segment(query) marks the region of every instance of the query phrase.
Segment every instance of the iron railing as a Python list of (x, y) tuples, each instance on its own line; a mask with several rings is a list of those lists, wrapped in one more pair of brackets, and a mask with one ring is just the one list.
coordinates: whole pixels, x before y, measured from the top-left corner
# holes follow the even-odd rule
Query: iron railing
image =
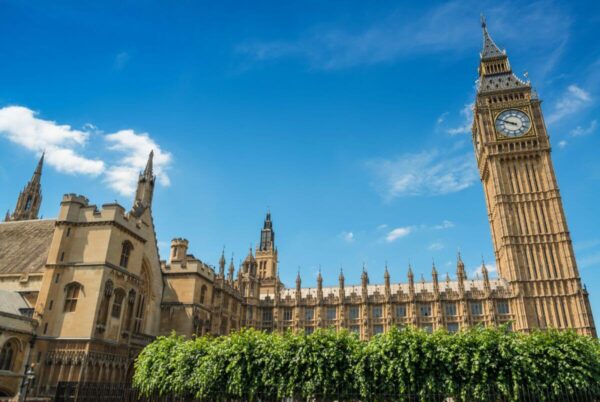
[[(367, 398), (349, 396), (333, 395), (322, 396), (316, 395), (309, 398), (294, 397), (284, 398), (277, 398), (269, 394), (256, 394), (242, 398), (224, 394), (210, 399), (199, 399), (192, 396), (185, 396), (173, 394), (156, 394), (144, 395), (129, 384), (89, 383), (59, 382), (54, 402), (241, 402), (245, 401), (264, 402), (394, 402), (453, 402), (462, 400), (445, 394), (433, 393), (423, 393), (396, 395), (372, 395)], [(469, 402), (510, 402), (514, 401), (523, 402), (600, 402), (600, 385), (596, 387), (590, 387), (583, 389), (529, 389), (522, 387), (512, 399), (507, 398), (499, 392), (491, 390), (482, 398), (465, 398)]]

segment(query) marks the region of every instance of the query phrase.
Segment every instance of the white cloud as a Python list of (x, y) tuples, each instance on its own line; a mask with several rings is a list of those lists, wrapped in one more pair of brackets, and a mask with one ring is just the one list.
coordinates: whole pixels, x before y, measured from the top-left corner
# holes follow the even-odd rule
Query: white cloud
[(386, 224), (381, 224), (377, 226), (377, 230), (383, 230), (387, 228), (389, 226)]
[[(497, 269), (495, 264), (485, 264), (486, 267), (490, 276), (495, 276), (496, 272), (497, 274)], [(474, 277), (479, 276), (480, 278), (482, 277), (482, 273), (483, 265), (480, 265), (473, 271), (471, 276)]]
[[(9, 106), (0, 109), (0, 135), (12, 142), (38, 154), (45, 151), (45, 163), (60, 172), (71, 174), (101, 175), (111, 188), (124, 195), (134, 194), (138, 172), (144, 169), (150, 151), (154, 149), (154, 170), (159, 183), (165, 186), (169, 186), (169, 178), (166, 171), (172, 159), (171, 153), (166, 152), (146, 133), (138, 134), (131, 130), (123, 130), (110, 134), (103, 134), (97, 127), (87, 122), (82, 130), (77, 130), (68, 125), (62, 125), (52, 121), (39, 118), (37, 113), (26, 107), (20, 106)], [(92, 137), (104, 139), (105, 143), (94, 151), (101, 153), (103, 160), (86, 157), (83, 153)], [(117, 163), (111, 163), (115, 155), (119, 157)]]
[(426, 151), (416, 154), (405, 154), (391, 160), (385, 159), (375, 160), (367, 162), (367, 167), (373, 171), (377, 180), (374, 184), (384, 197), (387, 200), (405, 196), (440, 195), (461, 191), (469, 187), (475, 183), (478, 177), (474, 158), (472, 154), (455, 155), (441, 154), (435, 151)]
[(166, 172), (173, 156), (168, 152), (163, 151), (155, 141), (146, 133), (137, 134), (132, 130), (122, 130), (115, 133), (106, 135), (105, 140), (110, 144), (109, 149), (122, 155), (117, 165), (108, 168), (105, 177), (105, 181), (115, 190), (124, 195), (131, 195), (135, 192), (137, 175), (145, 167), (150, 151), (154, 151), (154, 171), (160, 184), (167, 186), (170, 184), (170, 180)]
[(444, 244), (440, 242), (434, 242), (428, 246), (428, 250), (434, 251), (438, 251), (443, 249), (444, 248)]
[(390, 231), (386, 236), (386, 241), (389, 243), (393, 242), (398, 239), (404, 237), (408, 235), (413, 231), (412, 227), (399, 227)]
[(470, 104), (465, 104), (463, 108), (461, 109), (460, 114), (462, 117), (463, 121), (461, 125), (456, 127), (447, 129), (447, 131), (450, 135), (467, 134), (471, 132), (471, 128), (473, 120), (473, 111), (474, 103), (468, 103)]
[(592, 120), (590, 124), (586, 127), (578, 126), (570, 132), (570, 135), (574, 137), (586, 136), (591, 134), (594, 133), (597, 127), (597, 120)]
[(348, 243), (350, 243), (354, 242), (355, 238), (354, 233), (352, 232), (348, 232), (344, 231), (340, 233), (340, 236), (342, 240)]
[(68, 125), (60, 125), (55, 122), (37, 117), (37, 113), (25, 107), (19, 106), (8, 106), (0, 109), (0, 135), (4, 136), (10, 141), (38, 154), (45, 151), (47, 164), (64, 173), (75, 174), (83, 174), (97, 176), (105, 170), (105, 165), (103, 161), (86, 158), (77, 152), (87, 144), (90, 135), (90, 131), (77, 130)]
[(560, 142), (559, 140), (558, 146), (561, 148), (565, 148), (568, 144), (569, 143), (565, 140), (561, 140)]
[(445, 220), (440, 224), (435, 225), (434, 224), (433, 229), (440, 230), (452, 228), (456, 225), (451, 221), (447, 220)]
[(547, 118), (547, 122), (550, 124), (557, 123), (568, 116), (578, 112), (587, 106), (592, 102), (592, 98), (589, 92), (574, 84), (568, 86), (566, 90), (554, 106), (553, 111)]

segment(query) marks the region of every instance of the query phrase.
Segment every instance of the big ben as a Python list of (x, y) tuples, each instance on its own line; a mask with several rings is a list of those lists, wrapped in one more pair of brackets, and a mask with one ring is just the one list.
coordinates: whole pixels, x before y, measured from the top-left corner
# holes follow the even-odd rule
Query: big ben
[(526, 332), (539, 328), (575, 329), (579, 333), (595, 336), (596, 332), (586, 289), (582, 286), (551, 157), (551, 146), (541, 107), (541, 101), (529, 83), (518, 78), (512, 71), (507, 54), (496, 45), (487, 30), (486, 21), (482, 18), (483, 48), (480, 55), (479, 72), (472, 135), (481, 180), (484, 192), (498, 272), (500, 276), (509, 282), (512, 289), (511, 309), (514, 314), (513, 329)]

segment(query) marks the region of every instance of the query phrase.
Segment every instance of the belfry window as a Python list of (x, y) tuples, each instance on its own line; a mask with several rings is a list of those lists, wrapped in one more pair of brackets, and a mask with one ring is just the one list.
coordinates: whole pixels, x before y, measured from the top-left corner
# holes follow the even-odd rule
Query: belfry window
[(69, 284), (65, 288), (65, 293), (66, 293), (65, 297), (64, 312), (71, 312), (75, 311), (77, 303), (81, 288), (81, 284), (74, 282)]
[(122, 245), (122, 250), (119, 265), (124, 268), (127, 268), (131, 252), (133, 250), (133, 246), (131, 242), (127, 241), (124, 241)]
[(14, 361), (17, 350), (16, 344), (13, 338), (5, 343), (0, 351), (0, 370), (12, 371)]

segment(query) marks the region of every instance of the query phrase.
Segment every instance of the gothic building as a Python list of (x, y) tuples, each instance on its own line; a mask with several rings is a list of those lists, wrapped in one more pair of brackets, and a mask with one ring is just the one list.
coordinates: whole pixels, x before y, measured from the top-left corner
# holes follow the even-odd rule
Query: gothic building
[(320, 272), (314, 288), (303, 287), (299, 274), (294, 287), (287, 287), (279, 280), (278, 253), (271, 213), (267, 213), (256, 249), (251, 249), (236, 271), (232, 258), (228, 265), (223, 251), (216, 268), (189, 253), (189, 242), (181, 237), (172, 240), (168, 261), (160, 261), (152, 213), (154, 181), (152, 152), (140, 177), (131, 209), (115, 203), (94, 206), (82, 195), (68, 194), (63, 197), (56, 219), (39, 219), (43, 154), (30, 181), (19, 195), (15, 210), (0, 225), (0, 396), (19, 394), (26, 368), (33, 365), (36, 379), (29, 394), (52, 395), (59, 382), (120, 382), (132, 375), (132, 364), (139, 351), (158, 335), (176, 332), (187, 336), (227, 334), (246, 326), (268, 331), (293, 331), (310, 333), (319, 328), (347, 329), (366, 339), (397, 326), (415, 325), (429, 332), (442, 328), (452, 332), (474, 325), (506, 325), (513, 330), (526, 332), (538, 328), (573, 329), (582, 334), (597, 336), (587, 292), (581, 283), (551, 158), (551, 148), (539, 101), (529, 82), (524, 82), (513, 73), (506, 53), (495, 45), (484, 23), (472, 135), (487, 207), (499, 278), (490, 278), (484, 264), (480, 278), (469, 278), (459, 254), (454, 278), (439, 278), (436, 266), (431, 267), (431, 280), (415, 279), (410, 266), (404, 283), (393, 282), (387, 266), (382, 283), (372, 283), (364, 266), (359, 284), (346, 284), (342, 271), (337, 286), (324, 286)]

